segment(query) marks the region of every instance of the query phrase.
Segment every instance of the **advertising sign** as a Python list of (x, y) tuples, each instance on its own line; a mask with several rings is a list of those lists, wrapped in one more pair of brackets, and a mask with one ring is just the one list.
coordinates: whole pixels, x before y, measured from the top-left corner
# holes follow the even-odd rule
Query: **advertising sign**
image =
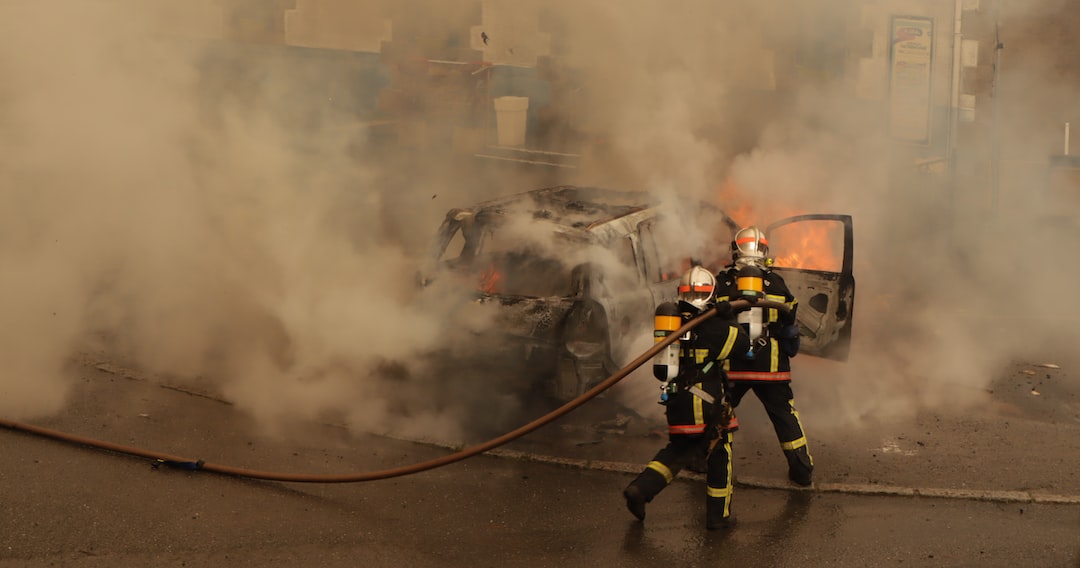
[(929, 144), (931, 140), (932, 86), (934, 23), (933, 18), (898, 16), (891, 18), (889, 101), (889, 126), (891, 135), (896, 139), (919, 144)]

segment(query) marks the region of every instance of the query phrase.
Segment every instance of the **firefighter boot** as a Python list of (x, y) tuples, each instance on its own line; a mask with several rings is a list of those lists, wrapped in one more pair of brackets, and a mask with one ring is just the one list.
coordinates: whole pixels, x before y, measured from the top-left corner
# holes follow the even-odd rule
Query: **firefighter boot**
[(793, 450), (785, 450), (785, 456), (789, 464), (789, 479), (798, 485), (806, 487), (812, 485), (813, 461), (806, 447), (806, 445)]
[(736, 523), (735, 517), (730, 514), (729, 503), (730, 497), (714, 497), (710, 495), (707, 499), (706, 508), (706, 528), (709, 530), (726, 530), (734, 527)]
[(640, 521), (644, 521), (646, 504), (667, 485), (667, 480), (663, 475), (650, 467), (645, 470), (632, 482), (625, 488), (623, 492), (628, 510)]
[(623, 492), (628, 510), (640, 521), (644, 521), (646, 510), (646, 505), (647, 501), (639, 487), (631, 483)]

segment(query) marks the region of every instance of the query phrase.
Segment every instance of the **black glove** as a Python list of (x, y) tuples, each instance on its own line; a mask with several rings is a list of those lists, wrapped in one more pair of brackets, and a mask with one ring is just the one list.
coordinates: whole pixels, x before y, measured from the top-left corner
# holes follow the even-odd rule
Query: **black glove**
[(716, 313), (716, 317), (723, 320), (730, 320), (734, 319), (734, 313), (730, 301), (720, 301), (715, 304)]
[(801, 344), (800, 335), (801, 337), (801, 330), (798, 324), (796, 323), (782, 327), (777, 334), (778, 345), (781, 351), (788, 357), (794, 357), (798, 354)]
[(782, 326), (776, 333), (776, 337), (780, 339), (789, 339), (798, 338), (801, 333), (801, 329), (797, 323), (793, 323)]

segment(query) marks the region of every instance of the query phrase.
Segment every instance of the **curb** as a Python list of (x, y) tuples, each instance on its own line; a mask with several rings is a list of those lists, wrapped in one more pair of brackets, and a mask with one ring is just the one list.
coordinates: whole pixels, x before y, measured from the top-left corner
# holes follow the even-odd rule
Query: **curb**
[[(1080, 495), (1059, 495), (1040, 492), (935, 488), (926, 487), (920, 488), (871, 484), (815, 483), (809, 487), (794, 486), (790, 481), (752, 477), (740, 477), (736, 475), (734, 482), (735, 486), (760, 489), (875, 496), (919, 497), (1006, 503), (1019, 503), (1080, 505)], [(499, 458), (548, 464), (579, 469), (631, 474), (638, 474), (643, 465), (624, 462), (557, 457), (511, 450), (494, 449), (480, 454)], [(94, 361), (85, 356), (82, 363), (107, 373), (134, 380), (144, 381), (148, 378), (143, 373), (106, 362)], [(383, 437), (456, 451), (461, 450), (462, 446), (391, 436)], [(179, 391), (186, 394), (211, 399), (231, 406), (231, 402), (203, 393), (167, 384), (159, 384), (163, 388)], [(705, 475), (683, 470), (677, 477), (681, 479), (704, 481)]]
[[(761, 489), (874, 496), (922, 497), (1006, 503), (1024, 503), (1080, 505), (1080, 496), (1060, 495), (1036, 492), (1018, 491), (933, 488), (919, 488), (872, 484), (816, 483), (809, 487), (793, 486), (789, 481), (752, 477), (735, 477), (735, 486)], [(555, 457), (508, 450), (491, 450), (483, 454), (497, 457), (599, 471), (633, 474), (640, 473), (642, 465), (622, 462)], [(706, 480), (704, 475), (683, 470), (677, 478), (701, 481)], [(431, 444), (443, 447), (450, 447), (438, 444)]]

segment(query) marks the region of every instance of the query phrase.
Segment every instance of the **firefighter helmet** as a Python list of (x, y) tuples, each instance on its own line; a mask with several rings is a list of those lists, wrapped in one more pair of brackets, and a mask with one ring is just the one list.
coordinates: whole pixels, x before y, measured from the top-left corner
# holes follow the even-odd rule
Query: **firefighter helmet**
[(701, 266), (693, 266), (683, 274), (678, 289), (679, 299), (699, 309), (704, 309), (712, 302), (715, 297), (716, 278), (708, 269)]
[(765, 233), (755, 226), (751, 226), (738, 230), (731, 244), (732, 248), (732, 260), (744, 264), (756, 264), (764, 267), (768, 253), (768, 241)]

